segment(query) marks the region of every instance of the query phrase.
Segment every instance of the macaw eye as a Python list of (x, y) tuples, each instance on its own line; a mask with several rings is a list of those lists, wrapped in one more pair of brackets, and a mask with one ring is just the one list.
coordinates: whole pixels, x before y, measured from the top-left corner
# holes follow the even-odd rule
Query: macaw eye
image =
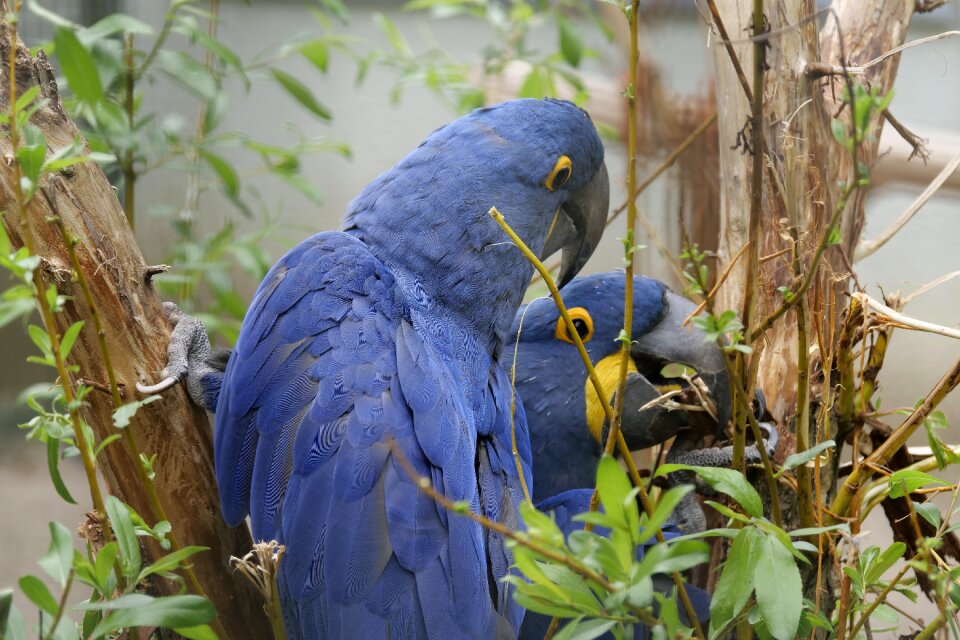
[[(593, 322), (591, 317), (587, 310), (581, 307), (569, 309), (569, 312), (573, 325), (582, 342), (586, 343), (592, 338), (594, 331)], [(559, 340), (573, 344), (574, 341), (568, 332), (566, 324), (562, 317), (558, 317), (555, 332), (555, 337)]]
[(569, 179), (572, 173), (572, 162), (568, 156), (562, 154), (558, 159), (553, 169), (544, 181), (544, 185), (549, 191), (553, 191), (558, 188), (562, 187)]

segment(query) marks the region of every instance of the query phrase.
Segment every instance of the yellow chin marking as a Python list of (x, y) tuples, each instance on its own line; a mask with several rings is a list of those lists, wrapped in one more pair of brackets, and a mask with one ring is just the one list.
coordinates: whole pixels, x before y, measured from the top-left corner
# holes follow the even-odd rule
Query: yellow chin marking
[[(620, 368), (623, 355), (621, 350), (604, 358), (593, 366), (595, 370), (607, 397), (611, 402), (618, 385)], [(585, 412), (589, 430), (595, 439), (600, 442), (605, 416), (605, 412), (589, 376), (585, 384)], [(633, 358), (628, 358), (628, 372), (637, 372)]]

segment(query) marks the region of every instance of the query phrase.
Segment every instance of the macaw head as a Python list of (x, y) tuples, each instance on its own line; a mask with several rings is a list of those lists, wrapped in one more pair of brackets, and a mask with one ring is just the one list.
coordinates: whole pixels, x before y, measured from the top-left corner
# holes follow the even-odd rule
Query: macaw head
[[(593, 486), (606, 421), (603, 409), (567, 328), (551, 298), (542, 298), (523, 306), (516, 316), (506, 347), (505, 366), (510, 366), (516, 344), (516, 388), (527, 415), (532, 450), (535, 500), (574, 488)], [(634, 304), (628, 380), (621, 428), (630, 449), (642, 449), (664, 442), (688, 424), (688, 413), (657, 406), (639, 409), (659, 396), (664, 386), (678, 384), (676, 379), (665, 379), (660, 373), (666, 364), (679, 363), (694, 369), (710, 391), (717, 407), (718, 421), (725, 425), (731, 416), (730, 387), (723, 351), (692, 326), (682, 324), (696, 306), (655, 280), (637, 275), (634, 279)], [(610, 272), (577, 278), (561, 290), (563, 299), (602, 383), (608, 399), (613, 400), (619, 378), (622, 344), (617, 340), (623, 324), (624, 273)]]
[(433, 132), (416, 150), (369, 185), (349, 206), (344, 229), (362, 239), (393, 272), (414, 309), (435, 312), (438, 307), (457, 315), (457, 322), (489, 335), (496, 350), (505, 338), (533, 268), (487, 212), (495, 206), (527, 245), (543, 258), (558, 251), (562, 252), (562, 283), (572, 278), (592, 253), (604, 228), (609, 202), (609, 189), (602, 144), (587, 113), (566, 101), (520, 99), (477, 110)]

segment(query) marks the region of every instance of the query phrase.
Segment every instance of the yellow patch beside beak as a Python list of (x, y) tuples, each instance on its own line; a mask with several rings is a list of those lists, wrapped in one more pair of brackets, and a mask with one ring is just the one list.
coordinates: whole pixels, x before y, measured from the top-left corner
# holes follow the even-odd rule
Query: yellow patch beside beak
[[(623, 356), (622, 350), (604, 358), (593, 366), (608, 399), (612, 402), (619, 380), (620, 367)], [(592, 382), (588, 376), (585, 385), (585, 412), (588, 426), (591, 433), (596, 440), (600, 443), (605, 416), (604, 410)], [(628, 372), (637, 372), (636, 366), (632, 358), (628, 357)]]

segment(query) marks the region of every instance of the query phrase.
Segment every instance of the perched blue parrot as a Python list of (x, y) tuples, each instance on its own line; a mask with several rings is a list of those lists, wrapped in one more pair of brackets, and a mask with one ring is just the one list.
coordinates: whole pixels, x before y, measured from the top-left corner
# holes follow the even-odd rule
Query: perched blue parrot
[(503, 581), (511, 562), (503, 540), (468, 519), (449, 514), (423, 493), (397, 460), (398, 453), (451, 500), (466, 501), (475, 512), (517, 527), (522, 475), (532, 484), (524, 411), (518, 406), (515, 419), (522, 467), (519, 471), (511, 453), (510, 381), (500, 356), (533, 268), (486, 212), (494, 205), (534, 252), (545, 257), (562, 249), (561, 282), (567, 282), (587, 260), (602, 233), (608, 205), (608, 182), (601, 143), (587, 114), (568, 101), (516, 100), (476, 111), (434, 132), (401, 162), (371, 183), (349, 206), (343, 231), (319, 233), (302, 242), (274, 265), (256, 293), (223, 376), (215, 417), (215, 462), (225, 520), (238, 525), (249, 515), (255, 539), (275, 539), (287, 546), (279, 576), (288, 633), (292, 638), (514, 638), (524, 611), (513, 602)]
[[(607, 428), (604, 411), (571, 337), (553, 301), (542, 297), (523, 306), (517, 313), (506, 348), (509, 361), (516, 349), (516, 387), (528, 416), (535, 479), (534, 498), (535, 503), (565, 491), (593, 486)], [(665, 284), (647, 277), (634, 276), (632, 342), (621, 430), (631, 451), (655, 446), (682, 432), (690, 422), (686, 411), (654, 406), (640, 412), (640, 407), (662, 395), (658, 387), (668, 382), (660, 373), (666, 363), (679, 363), (693, 368), (712, 394), (721, 426), (730, 419), (730, 386), (723, 351), (691, 324), (683, 326), (684, 321), (696, 308), (692, 302), (670, 291)], [(617, 340), (623, 325), (624, 273), (609, 272), (576, 278), (560, 292), (609, 399), (613, 402), (619, 377), (622, 347)]]

